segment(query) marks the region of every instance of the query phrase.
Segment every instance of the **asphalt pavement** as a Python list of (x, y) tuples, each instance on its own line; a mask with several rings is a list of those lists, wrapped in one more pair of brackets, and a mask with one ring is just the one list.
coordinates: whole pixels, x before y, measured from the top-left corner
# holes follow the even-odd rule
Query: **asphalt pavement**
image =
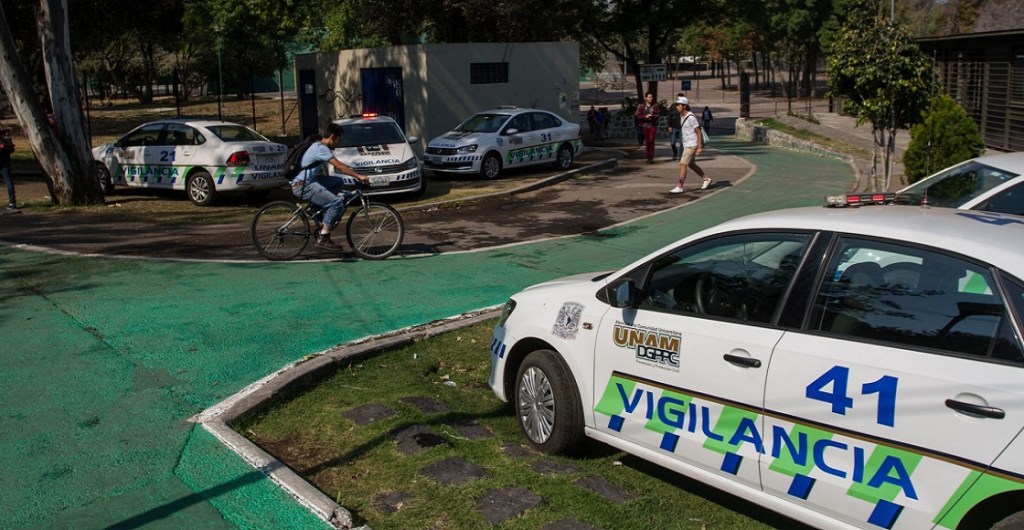
[[(438, 222), (432, 233), (409, 236), (408, 242), (425, 248), (382, 262), (313, 260), (288, 263), (193, 261), (57, 253), (24, 244), (0, 246), (0, 344), (0, 404), (0, 466), (5, 472), (0, 498), (0, 528), (324, 528), (325, 524), (190, 418), (297, 360), (356, 340), (462, 315), (500, 304), (510, 294), (530, 284), (584, 271), (619, 267), (645, 253), (691, 233), (745, 213), (821, 203), (823, 195), (852, 186), (854, 170), (845, 162), (741, 142), (723, 136), (715, 138), (702, 162), (719, 184), (704, 192), (669, 195), (679, 168), (669, 160), (649, 165), (632, 162), (633, 146), (615, 146), (627, 152), (614, 169), (588, 173), (547, 188), (506, 196), (502, 205), (484, 202), (494, 222), (475, 234), (453, 220)], [(596, 223), (581, 235), (564, 235), (548, 227), (564, 226), (572, 210), (587, 210)], [(523, 226), (508, 229), (515, 244), (487, 241), (486, 234), (518, 222)], [(421, 226), (416, 213), (408, 212), (409, 225)], [(609, 197), (619, 198), (616, 208), (608, 208)], [(455, 240), (475, 249), (462, 252)], [(0, 229), (0, 240), (15, 236)]]

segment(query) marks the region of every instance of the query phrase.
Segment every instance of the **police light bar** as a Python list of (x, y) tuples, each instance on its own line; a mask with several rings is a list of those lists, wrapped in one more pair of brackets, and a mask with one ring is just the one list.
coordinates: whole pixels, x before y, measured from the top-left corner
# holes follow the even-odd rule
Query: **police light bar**
[(886, 192), (884, 193), (851, 193), (839, 195), (832, 195), (826, 196), (826, 206), (835, 207), (854, 207), (864, 205), (887, 204), (895, 202), (896, 194), (892, 192)]
[(363, 118), (373, 118), (378, 116), (378, 113), (374, 112), (365, 112), (360, 116)]

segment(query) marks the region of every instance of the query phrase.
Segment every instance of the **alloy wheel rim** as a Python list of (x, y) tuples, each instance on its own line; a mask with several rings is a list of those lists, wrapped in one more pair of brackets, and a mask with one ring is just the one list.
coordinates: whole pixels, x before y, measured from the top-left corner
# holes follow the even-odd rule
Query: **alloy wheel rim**
[(530, 367), (523, 374), (518, 397), (520, 422), (528, 437), (534, 442), (540, 444), (545, 443), (550, 437), (554, 428), (555, 410), (554, 397), (550, 381), (542, 370), (535, 367)]

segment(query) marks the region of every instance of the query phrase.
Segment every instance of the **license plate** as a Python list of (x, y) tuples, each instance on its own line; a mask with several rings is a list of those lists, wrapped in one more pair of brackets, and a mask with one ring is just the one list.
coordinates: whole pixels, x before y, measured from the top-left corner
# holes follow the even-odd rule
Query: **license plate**
[(369, 176), (369, 184), (374, 187), (385, 186), (389, 185), (390, 181), (389, 176), (379, 175)]

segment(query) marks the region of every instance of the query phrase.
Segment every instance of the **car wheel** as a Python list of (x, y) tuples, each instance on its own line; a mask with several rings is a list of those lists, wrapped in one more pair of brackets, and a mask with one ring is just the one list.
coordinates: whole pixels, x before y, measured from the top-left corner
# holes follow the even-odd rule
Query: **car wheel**
[(189, 199), (195, 204), (199, 206), (207, 206), (213, 204), (216, 196), (216, 191), (213, 179), (210, 174), (204, 171), (199, 171), (192, 174), (189, 178), (186, 184), (186, 188)]
[(1024, 527), (1024, 512), (1018, 512), (999, 521), (992, 526), (992, 530), (1018, 530)]
[(489, 153), (484, 158), (481, 165), (481, 175), (484, 179), (491, 180), (495, 179), (500, 175), (502, 168), (500, 157), (494, 153)]
[(514, 402), (518, 423), (521, 431), (535, 448), (545, 453), (554, 454), (562, 452), (578, 444), (584, 436), (584, 428), (582, 407), (575, 382), (569, 369), (553, 350), (537, 350), (528, 355), (518, 370), (514, 395)]
[(555, 164), (556, 168), (563, 170), (567, 170), (571, 168), (574, 157), (573, 148), (567, 144), (563, 144), (559, 149)]
[(104, 164), (97, 163), (96, 166), (97, 178), (99, 181), (100, 187), (105, 195), (113, 192), (114, 185), (109, 171)]

